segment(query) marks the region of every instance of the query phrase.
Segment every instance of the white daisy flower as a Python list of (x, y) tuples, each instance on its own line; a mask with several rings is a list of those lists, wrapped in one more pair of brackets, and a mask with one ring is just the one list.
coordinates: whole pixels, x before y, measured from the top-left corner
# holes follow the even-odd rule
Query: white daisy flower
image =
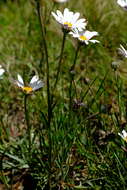
[(127, 132), (124, 130), (122, 130), (122, 133), (118, 133), (118, 135), (122, 137), (124, 141), (125, 140), (127, 143)]
[(0, 77), (2, 77), (2, 76), (5, 71), (0, 64)]
[(37, 90), (43, 87), (44, 85), (44, 84), (40, 79), (39, 81), (39, 77), (37, 75), (33, 76), (31, 80), (30, 81), (29, 85), (27, 86), (25, 86), (23, 79), (21, 76), (21, 75), (18, 74), (17, 77), (18, 80), (16, 80), (14, 81), (16, 85), (22, 89), (26, 94), (28, 94), (32, 93), (32, 92)]
[(121, 7), (127, 11), (127, 0), (117, 0), (117, 2)]
[(67, 2), (69, 0), (53, 0), (54, 2), (61, 3)]
[(121, 45), (120, 44), (120, 48), (118, 48), (120, 54), (124, 56), (126, 59), (127, 57), (127, 50)]
[(84, 28), (85, 30), (85, 28), (87, 24), (86, 19), (78, 19), (80, 15), (80, 13), (76, 12), (78, 13), (74, 13), (67, 8), (65, 8), (63, 14), (58, 10), (57, 9), (56, 13), (52, 12), (53, 17), (54, 17), (59, 24), (61, 24), (62, 28), (66, 29), (68, 31), (74, 30), (76, 29), (80, 31), (82, 31)]
[(79, 41), (86, 44), (87, 46), (89, 43), (90, 42), (95, 43), (99, 43), (99, 41), (97, 40), (91, 40), (91, 38), (98, 35), (98, 32), (94, 31), (92, 31), (92, 32), (87, 30), (82, 32), (80, 32), (76, 30), (72, 32), (69, 33), (75, 38), (78, 38)]

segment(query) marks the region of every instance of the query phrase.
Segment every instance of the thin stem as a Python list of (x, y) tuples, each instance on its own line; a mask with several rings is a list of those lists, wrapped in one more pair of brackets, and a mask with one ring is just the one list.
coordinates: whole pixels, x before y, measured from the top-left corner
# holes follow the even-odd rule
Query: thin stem
[(79, 41), (76, 51), (74, 61), (72, 66), (71, 67), (70, 71), (73, 71), (75, 68), (76, 63), (78, 54), (81, 46), (80, 42)]
[(70, 80), (69, 95), (69, 123), (71, 121), (71, 117), (72, 107), (72, 99), (73, 101), (72, 94), (72, 85), (74, 78), (74, 73), (75, 75), (74, 71), (77, 59), (78, 55), (81, 45), (79, 42), (75, 53), (75, 55), (73, 65), (71, 66), (70, 73)]
[(115, 78), (117, 90), (117, 96), (118, 104), (120, 115), (120, 121), (121, 119), (121, 88), (120, 79), (118, 73), (118, 71), (116, 70), (114, 71), (115, 75)]
[(29, 116), (27, 108), (27, 100), (28, 96), (26, 93), (24, 96), (24, 109), (25, 119), (27, 127), (27, 132), (29, 147), (29, 153), (31, 156), (31, 127), (29, 123)]
[(61, 49), (60, 58), (58, 63), (58, 67), (57, 71), (56, 80), (54, 85), (54, 89), (55, 89), (58, 81), (61, 68), (61, 63), (62, 61), (64, 48), (66, 39), (67, 33), (64, 29), (63, 32), (63, 37)]
[(70, 73), (70, 79), (69, 94), (69, 117), (68, 115), (69, 119), (69, 127), (71, 125), (72, 115), (72, 103), (73, 99), (72, 94), (72, 85), (74, 80), (75, 72), (74, 71), (77, 59), (79, 51), (81, 46), (79, 42), (78, 45), (76, 52), (75, 51), (75, 55), (73, 65), (71, 67), (69, 75)]
[(48, 120), (47, 124), (48, 129), (48, 133), (49, 149), (49, 154), (48, 152), (49, 157), (48, 162), (49, 160), (49, 175), (48, 180), (49, 190), (51, 189), (51, 177), (52, 161), (51, 157), (52, 149), (51, 133), (51, 117), (52, 113), (51, 106), (50, 89), (49, 76), (49, 68), (48, 53), (47, 45), (46, 41), (45, 30), (46, 32), (45, 27), (43, 24), (44, 23), (42, 19), (41, 8), (40, 4), (40, 0), (35, 1), (37, 2), (37, 11), (40, 25), (42, 37), (42, 41), (44, 45), (44, 48), (46, 60), (46, 76), (47, 92), (47, 97), (48, 113)]

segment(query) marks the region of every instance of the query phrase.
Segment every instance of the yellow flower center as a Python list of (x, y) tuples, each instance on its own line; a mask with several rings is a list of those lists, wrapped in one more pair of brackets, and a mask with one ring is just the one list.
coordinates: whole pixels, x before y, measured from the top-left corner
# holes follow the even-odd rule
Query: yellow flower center
[(24, 88), (23, 86), (23, 91), (24, 91), (28, 94), (32, 92), (33, 91), (32, 87), (27, 86), (29, 87), (27, 87), (26, 85)]
[(64, 26), (65, 25), (70, 28), (72, 27), (72, 23), (66, 22), (64, 22)]
[(81, 38), (79, 39), (84, 41), (88, 39), (84, 36), (82, 34), (79, 38)]

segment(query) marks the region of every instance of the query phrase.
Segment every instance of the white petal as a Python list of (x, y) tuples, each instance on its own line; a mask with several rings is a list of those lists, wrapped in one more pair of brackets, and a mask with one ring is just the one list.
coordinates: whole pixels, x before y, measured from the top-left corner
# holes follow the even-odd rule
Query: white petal
[(17, 75), (18, 81), (20, 84), (20, 85), (24, 86), (24, 83), (22, 78), (21, 75), (17, 74), (19, 75)]
[(76, 21), (76, 24), (85, 24), (86, 25), (87, 24), (86, 19), (82, 18), (84, 19), (80, 19)]
[(73, 17), (74, 22), (76, 22), (80, 15), (80, 13), (78, 12), (74, 14)]
[(86, 43), (87, 46), (89, 43), (89, 41), (87, 40), (83, 41)]
[(126, 2), (123, 0), (118, 0), (117, 2), (119, 5), (123, 7), (126, 6), (127, 2)]
[(126, 138), (127, 137), (127, 133), (124, 129), (122, 132), (124, 138)]
[(36, 75), (34, 76), (33, 76), (30, 82), (30, 84), (37, 82), (39, 79), (40, 78)]
[(1, 68), (0, 71), (0, 76), (2, 76), (5, 71), (5, 70)]
[(57, 22), (60, 22), (60, 17), (56, 14), (53, 12), (51, 12), (52, 16), (56, 19)]
[(36, 90), (37, 90), (43, 87), (44, 85), (44, 84), (40, 79), (39, 83), (38, 81), (36, 85), (32, 87), (34, 92)]
[(67, 0), (53, 0), (58, 3), (63, 3), (69, 1)]
[(69, 12), (69, 9), (67, 8), (65, 8), (63, 14), (64, 17), (68, 16)]
[(52, 12), (51, 13), (55, 18), (57, 16), (56, 13)]
[(84, 37), (85, 35), (88, 40), (92, 38), (93, 36), (97, 36), (98, 34), (98, 32), (94, 31), (92, 32), (87, 30), (86, 32), (85, 30)]
[(121, 44), (119, 49), (118, 47), (118, 49), (120, 54), (127, 58), (127, 51)]
[(124, 138), (122, 134), (120, 133), (117, 134), (122, 138)]
[(89, 40), (90, 42), (95, 43), (100, 43), (100, 41), (96, 40)]
[(79, 34), (76, 32), (69, 32), (69, 34), (70, 34), (75, 38), (79, 38)]
[(56, 12), (58, 16), (58, 17), (63, 18), (63, 14), (58, 10)]
[(23, 85), (18, 81), (14, 80), (16, 81), (14, 81), (17, 86), (23, 88), (25, 86)]

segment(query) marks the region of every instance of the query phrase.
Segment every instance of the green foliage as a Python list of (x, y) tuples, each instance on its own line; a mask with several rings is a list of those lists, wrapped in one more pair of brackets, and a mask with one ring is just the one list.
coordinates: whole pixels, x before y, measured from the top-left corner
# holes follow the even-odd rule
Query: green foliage
[[(127, 160), (126, 162), (127, 151), (125, 142), (117, 135), (122, 129), (126, 129), (127, 117), (126, 73), (127, 71), (126, 61), (119, 56), (117, 50), (120, 44), (126, 45), (127, 39), (127, 27), (126, 13), (117, 4), (114, 0), (107, 1), (101, 0), (71, 0), (64, 4), (54, 4), (52, 0), (46, 1), (40, 1), (41, 9), (40, 8), (42, 23), (40, 23), (37, 8), (37, 0), (23, 0), (9, 1), (0, 3), (0, 64), (5, 68), (6, 72), (0, 82), (0, 98), (1, 102), (0, 123), (0, 188), (11, 189), (15, 189), (16, 185), (23, 186), (27, 189), (35, 189), (40, 190), (45, 189), (82, 189), (92, 189), (96, 190), (105, 189), (105, 190), (126, 189), (127, 175)], [(81, 17), (85, 17), (88, 21), (87, 29), (93, 31), (98, 31), (100, 35), (96, 38), (100, 41), (100, 44), (90, 44), (87, 46), (82, 46), (78, 55), (74, 73), (69, 73), (74, 61), (77, 45), (77, 41), (68, 34), (65, 44), (58, 81), (55, 89), (54, 86), (57, 73), (58, 63), (60, 59), (60, 51), (62, 42), (63, 34), (60, 26), (51, 15), (51, 11), (59, 10), (63, 11), (65, 7), (81, 13)], [(38, 74), (45, 84), (43, 89), (28, 96), (26, 104), (24, 106), (24, 93), (14, 85), (12, 81), (16, 78), (18, 73), (22, 75), (27, 84), (34, 74)], [(115, 60), (120, 66), (115, 70), (110, 66)], [(47, 61), (49, 64), (49, 79), (47, 76)], [(47, 89), (47, 77), (49, 81), (50, 94)], [(45, 49), (46, 49), (47, 47), (48, 51), (48, 62)], [(26, 105), (26, 110), (23, 109)], [(44, 41), (46, 39), (46, 46)]]

